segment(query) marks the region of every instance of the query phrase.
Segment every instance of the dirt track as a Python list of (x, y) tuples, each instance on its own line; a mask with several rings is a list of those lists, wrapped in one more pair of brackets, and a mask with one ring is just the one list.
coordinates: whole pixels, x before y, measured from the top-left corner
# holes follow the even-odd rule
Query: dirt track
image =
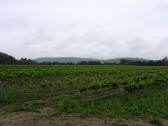
[[(126, 124), (129, 126), (154, 126), (156, 125), (152, 125), (148, 119), (144, 120), (140, 119), (132, 120), (134, 119), (125, 119), (107, 118), (102, 118), (104, 119), (98, 118), (94, 118), (96, 117), (90, 118), (82, 118), (73, 116), (63, 117), (55, 116), (51, 116), (50, 113), (52, 113), (52, 110), (47, 108), (39, 112), (20, 112), (12, 113), (0, 114), (0, 126), (113, 126), (115, 122), (116, 123), (119, 123)], [(162, 121), (164, 124), (164, 126), (168, 126), (168, 121), (166, 120), (162, 120)]]

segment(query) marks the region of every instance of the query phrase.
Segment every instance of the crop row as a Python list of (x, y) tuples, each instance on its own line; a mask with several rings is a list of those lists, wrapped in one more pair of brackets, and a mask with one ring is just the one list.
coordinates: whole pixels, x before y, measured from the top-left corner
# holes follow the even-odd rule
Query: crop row
[(158, 85), (164, 83), (168, 82), (168, 67), (148, 67), (126, 66), (120, 66), (116, 65), (112, 66), (58, 66), (38, 66), (0, 66), (0, 102), (13, 102), (18, 101), (21, 99), (27, 99), (39, 97), (56, 94), (61, 91), (64, 92), (70, 91), (77, 90), (81, 93), (86, 92), (100, 90), (102, 90), (113, 87), (111, 88), (121, 87), (127, 91), (132, 91), (136, 89), (141, 89), (141, 88), (156, 84)]

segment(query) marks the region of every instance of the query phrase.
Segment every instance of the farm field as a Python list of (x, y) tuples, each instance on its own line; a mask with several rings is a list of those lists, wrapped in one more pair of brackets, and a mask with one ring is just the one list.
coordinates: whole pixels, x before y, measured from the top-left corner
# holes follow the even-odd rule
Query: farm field
[[(0, 105), (2, 114), (16, 113), (21, 111), (26, 112), (39, 113), (47, 108), (48, 109), (53, 111), (47, 111), (47, 118), (52, 117), (66, 117), (71, 116), (79, 118), (117, 118), (142, 119), (147, 118), (150, 126), (153, 123), (158, 123), (162, 124), (162, 120), (167, 120), (168, 116), (168, 67), (164, 66), (143, 66), (109, 65), (60, 65), (15, 65), (0, 65)], [(0, 123), (1, 121), (3, 116), (0, 116)], [(163, 123), (167, 121), (163, 121)]]

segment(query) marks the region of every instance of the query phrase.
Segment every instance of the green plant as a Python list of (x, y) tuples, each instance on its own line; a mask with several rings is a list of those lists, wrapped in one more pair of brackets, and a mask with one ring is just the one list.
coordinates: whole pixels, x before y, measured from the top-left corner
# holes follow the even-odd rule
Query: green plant
[(14, 105), (7, 110), (7, 111), (12, 112), (25, 111), (30, 111), (37, 112), (39, 108), (36, 106), (31, 105), (33, 104), (23, 104), (19, 105)]

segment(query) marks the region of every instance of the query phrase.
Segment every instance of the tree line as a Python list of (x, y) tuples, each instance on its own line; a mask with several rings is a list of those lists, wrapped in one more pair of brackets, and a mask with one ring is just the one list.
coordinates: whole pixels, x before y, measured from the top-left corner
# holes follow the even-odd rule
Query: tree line
[(153, 60), (139, 61), (133, 61), (125, 59), (122, 59), (120, 62), (121, 65), (130, 65), (145, 66), (168, 66), (168, 57), (164, 57), (163, 59), (159, 60)]
[[(113, 65), (117, 63), (104, 63), (100, 61), (83, 61), (76, 63), (68, 62), (68, 63), (52, 62), (45, 62), (39, 63), (33, 60), (25, 58), (22, 58), (18, 60), (14, 58), (14, 57), (4, 53), (0, 52), (0, 64), (10, 64), (27, 65), (32, 65), (36, 64), (45, 65)], [(168, 57), (164, 57), (163, 59), (159, 60), (152, 60), (138, 61), (134, 61), (126, 59), (121, 59), (120, 63), (117, 64), (124, 65), (129, 65), (146, 66), (168, 66)]]
[(16, 59), (12, 56), (5, 53), (0, 52), (0, 64), (26, 64), (27, 65), (32, 64), (36, 64), (38, 63), (30, 59), (24, 58), (22, 58), (18, 60)]

